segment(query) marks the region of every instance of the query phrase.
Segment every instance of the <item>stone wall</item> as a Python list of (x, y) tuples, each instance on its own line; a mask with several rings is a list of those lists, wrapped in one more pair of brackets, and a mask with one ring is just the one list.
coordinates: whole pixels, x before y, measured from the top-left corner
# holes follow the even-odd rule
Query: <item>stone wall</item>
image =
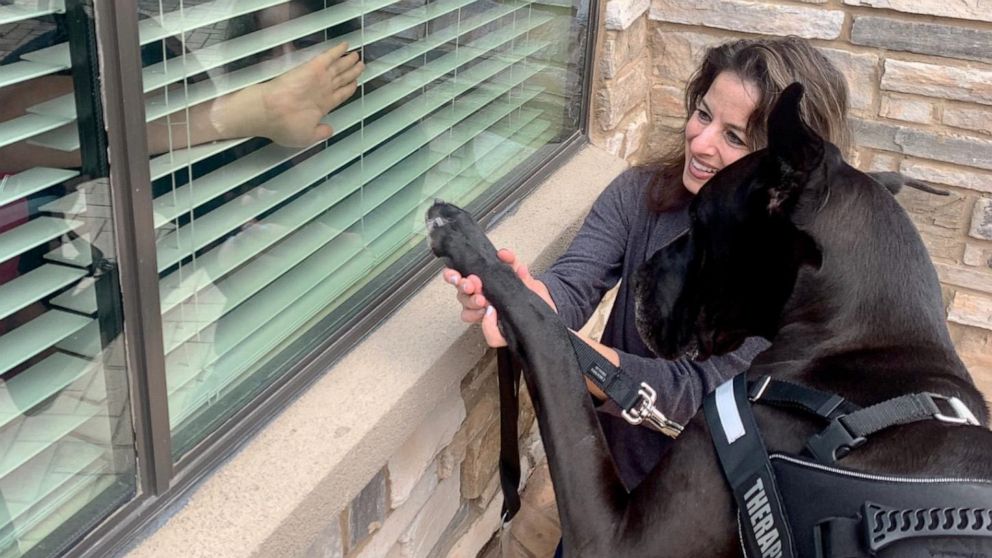
[(676, 137), (685, 117), (682, 101), (682, 89), (706, 48), (733, 38), (791, 34), (806, 38), (822, 49), (847, 77), (851, 93), (851, 118), (856, 149), (851, 162), (865, 170), (897, 170), (952, 192), (945, 198), (907, 189), (898, 198), (915, 222), (930, 251), (944, 287), (949, 326), (960, 353), (981, 388), (992, 400), (992, 85), (992, 11), (982, 3), (935, 0), (763, 0), (608, 0), (601, 30), (598, 71), (594, 81), (590, 133), (593, 143), (634, 163), (650, 159)]

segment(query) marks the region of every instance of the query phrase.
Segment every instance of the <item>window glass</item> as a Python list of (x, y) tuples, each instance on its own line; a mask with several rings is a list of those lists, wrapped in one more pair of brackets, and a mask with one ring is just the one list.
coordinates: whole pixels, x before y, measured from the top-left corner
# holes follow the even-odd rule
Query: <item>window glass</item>
[[(369, 289), (394, 283), (403, 264), (423, 255), (423, 211), (435, 197), (464, 205), (507, 188), (508, 177), (577, 130), (584, 24), (578, 7), (521, 0), (316, 0), (167, 1), (140, 4), (140, 30), (153, 185), (161, 307), (174, 454), (180, 456), (292, 365), (292, 357), (337, 334), (328, 324), (369, 310)], [(327, 101), (336, 89), (321, 81), (338, 57), (324, 54), (343, 41), (365, 62), (355, 93), (343, 105)], [(333, 127), (329, 140), (308, 137), (319, 121)]]
[[(80, 137), (97, 138), (95, 131), (75, 122), (82, 111), (73, 94), (74, 74), (86, 75), (90, 67), (70, 68), (69, 31), (62, 1), (0, 1), (0, 557), (57, 554), (136, 492), (134, 446), (130, 415), (110, 193), (98, 161), (80, 161)], [(88, 33), (88, 24), (80, 20), (78, 33)]]

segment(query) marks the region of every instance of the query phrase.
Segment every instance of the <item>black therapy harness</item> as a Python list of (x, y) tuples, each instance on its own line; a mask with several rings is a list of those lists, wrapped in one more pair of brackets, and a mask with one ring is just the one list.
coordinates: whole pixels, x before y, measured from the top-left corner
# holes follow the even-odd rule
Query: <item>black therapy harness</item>
[[(959, 400), (929, 393), (906, 394), (863, 409), (840, 396), (766, 377), (749, 383), (743, 374), (719, 387), (704, 400), (704, 411), (721, 467), (737, 502), (740, 537), (745, 556), (752, 558), (853, 558), (868, 557), (891, 558), (965, 558), (992, 557), (992, 482), (970, 479), (905, 477), (867, 474), (838, 467), (834, 463), (865, 443), (869, 435), (895, 425), (934, 419), (951, 424), (978, 425), (972, 414)], [(767, 453), (750, 405), (763, 404), (800, 410), (822, 419), (828, 426), (808, 439), (802, 457)]]

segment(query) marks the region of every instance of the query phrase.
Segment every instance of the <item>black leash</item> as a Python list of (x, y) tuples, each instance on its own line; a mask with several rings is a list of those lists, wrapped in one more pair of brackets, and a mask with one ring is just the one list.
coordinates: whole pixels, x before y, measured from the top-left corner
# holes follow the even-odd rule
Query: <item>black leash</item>
[(507, 522), (519, 511), (521, 503), (518, 491), (521, 474), (518, 435), (519, 393), (520, 367), (516, 366), (512, 355), (507, 347), (501, 347), (496, 350), (497, 362), (497, 373), (500, 401), (500, 456), (499, 465), (501, 486), (504, 497), (501, 515), (503, 523)]
[[(622, 417), (633, 425), (643, 424), (673, 438), (682, 432), (682, 426), (670, 420), (653, 406), (657, 397), (655, 390), (645, 383), (637, 383), (575, 334), (571, 332), (570, 340), (583, 374), (588, 378), (622, 409)], [(518, 437), (519, 389), (521, 370), (506, 347), (497, 348), (497, 369), (501, 409), (500, 418), (501, 447), (499, 465), (501, 486), (504, 496), (502, 512), (503, 523), (507, 522), (519, 511), (520, 501), (518, 492), (521, 475)]]

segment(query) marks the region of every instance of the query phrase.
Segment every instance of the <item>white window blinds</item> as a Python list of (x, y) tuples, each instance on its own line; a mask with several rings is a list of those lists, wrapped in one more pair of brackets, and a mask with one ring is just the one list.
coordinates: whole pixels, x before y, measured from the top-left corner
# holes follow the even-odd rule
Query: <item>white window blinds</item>
[(436, 196), (464, 204), (500, 184), (501, 179), (543, 146), (575, 130), (566, 115), (571, 96), (565, 84), (576, 42), (573, 9), (525, 1), (438, 0), (431, 2), (348, 0), (341, 2), (187, 2), (142, 21), (141, 36), (173, 50), (165, 59), (147, 63), (142, 71), (148, 121), (173, 117), (184, 123), (191, 108), (277, 77), (344, 40), (361, 53), (366, 66), (354, 97), (322, 118), (335, 129), (332, 139), (301, 150), (242, 137), (169, 150), (149, 161), (155, 185), (155, 225), (170, 413), (176, 452), (183, 452), (269, 381), (273, 372), (264, 364), (272, 355), (309, 337), (321, 341), (309, 328), (379, 277), (388, 266), (409, 256), (422, 239), (422, 211)]

